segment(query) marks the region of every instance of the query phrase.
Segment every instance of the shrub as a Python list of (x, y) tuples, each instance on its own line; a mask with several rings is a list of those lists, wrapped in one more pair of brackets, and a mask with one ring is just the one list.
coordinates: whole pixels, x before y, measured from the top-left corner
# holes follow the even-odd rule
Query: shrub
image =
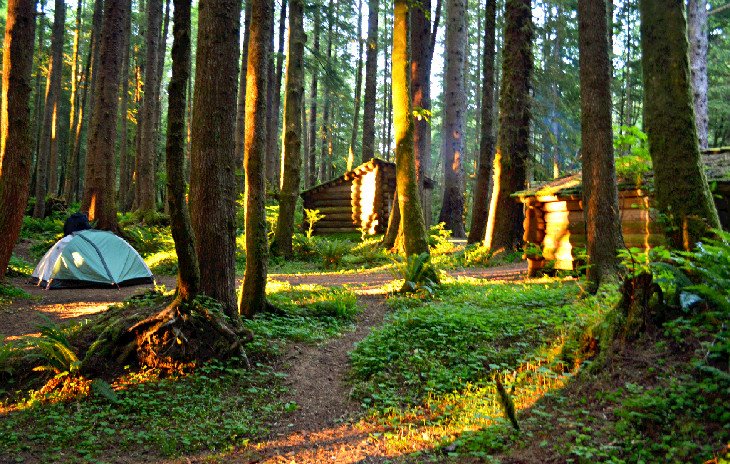
[(451, 252), (453, 250), (454, 246), (449, 240), (453, 232), (445, 228), (445, 223), (442, 222), (431, 226), (429, 230), (429, 235), (428, 239), (429, 245), (433, 254), (443, 254)]
[(404, 280), (404, 284), (399, 291), (401, 293), (418, 293), (425, 292), (430, 295), (434, 293), (440, 282), (437, 271), (430, 262), (430, 255), (425, 252), (419, 255), (410, 255), (404, 260), (395, 262), (395, 268), (396, 276)]
[(468, 246), (464, 249), (463, 258), (463, 263), (465, 266), (488, 265), (493, 255), (493, 253), (490, 248), (486, 247), (482, 243)]
[(317, 251), (321, 258), (325, 269), (333, 268), (334, 269), (338, 267), (344, 256), (352, 245), (348, 242), (340, 240), (325, 239), (321, 239), (316, 242)]

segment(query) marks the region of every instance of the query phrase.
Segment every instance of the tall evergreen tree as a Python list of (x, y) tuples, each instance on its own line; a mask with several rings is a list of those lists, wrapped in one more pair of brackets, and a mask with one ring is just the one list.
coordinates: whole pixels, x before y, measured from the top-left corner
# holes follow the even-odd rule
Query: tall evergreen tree
[(45, 217), (46, 201), (47, 194), (55, 195), (57, 190), (56, 163), (55, 159), (57, 154), (57, 127), (58, 101), (61, 90), (63, 63), (63, 43), (65, 27), (65, 4), (63, 0), (56, 0), (54, 5), (54, 21), (51, 36), (51, 54), (48, 66), (48, 75), (45, 96), (44, 111), (36, 169), (36, 187), (35, 191), (36, 201), (33, 215), (36, 219)]
[(485, 245), (493, 250), (506, 249), (515, 249), (522, 242), (523, 228), (523, 213), (522, 206), (512, 198), (511, 194), (525, 187), (527, 162), (529, 158), (530, 122), (530, 89), (533, 67), (533, 57), (532, 50), (533, 30), (531, 4), (530, 0), (505, 0), (505, 22), (504, 43), (502, 55), (502, 79), (500, 91), (499, 131), (494, 164), (495, 173), (491, 196), (488, 224), (485, 239)]
[(146, 212), (156, 210), (155, 179), (155, 162), (158, 141), (157, 130), (157, 108), (159, 100), (160, 83), (159, 79), (160, 75), (158, 71), (159, 63), (158, 55), (165, 52), (161, 51), (163, 45), (160, 40), (163, 18), (163, 5), (162, 0), (147, 0), (147, 15), (145, 43), (145, 60), (144, 91), (142, 107), (138, 129), (140, 133), (140, 142), (136, 160), (137, 170), (136, 175), (137, 197), (136, 202), (139, 211)]
[(361, 161), (366, 162), (374, 157), (375, 145), (375, 122), (376, 100), (378, 38), (378, 20), (379, 0), (368, 0), (368, 32), (366, 52), (365, 77), (365, 84), (363, 108), (363, 123), (362, 150)]
[(477, 243), (484, 240), (488, 217), (488, 206), (489, 186), (491, 178), (495, 144), (493, 119), (494, 109), (495, 40), (496, 30), (496, 0), (487, 0), (486, 4), (483, 55), (483, 74), (481, 104), (481, 117), (479, 155), (473, 198), (472, 219), (468, 237), (468, 243)]
[(267, 63), (270, 53), (269, 30), (273, 13), (273, 0), (252, 0), (252, 15), (251, 32), (248, 55), (245, 155), (244, 163), (246, 188), (245, 202), (246, 265), (239, 303), (239, 311), (243, 316), (252, 317), (255, 313), (265, 310), (267, 306), (266, 293), (268, 246), (265, 209), (265, 187), (266, 125)]
[(240, 317), (236, 308), (235, 273), (236, 202), (238, 191), (235, 178), (236, 160), (234, 140), (239, 50), (240, 4), (238, 0), (201, 0), (199, 12), (192, 129), (190, 197), (190, 211), (201, 275), (206, 277), (201, 280), (200, 291), (222, 303), (224, 312), (236, 327), (240, 328)]
[(465, 154), (464, 129), (466, 108), (467, 103), (464, 84), (465, 51), (467, 38), (466, 9), (465, 0), (447, 0), (446, 43), (446, 66), (444, 76), (444, 111), (441, 134), (441, 155), (444, 172), (444, 191), (441, 211), (439, 217), (439, 222), (444, 222), (447, 229), (451, 230), (454, 237), (459, 238), (465, 237), (463, 214), (464, 214), (464, 176), (463, 165)]
[(279, 254), (290, 258), (292, 254), (292, 238), (294, 227), (294, 216), (296, 204), (299, 194), (302, 139), (303, 134), (302, 125), (302, 112), (304, 89), (304, 69), (303, 65), (304, 45), (306, 41), (303, 22), (303, 0), (291, 0), (289, 8), (289, 32), (285, 90), (281, 171), (280, 179), (279, 212), (272, 251), (273, 254)]
[(4, 239), (0, 241), (0, 281), (4, 280), (10, 258), (21, 229), (23, 215), (28, 198), (33, 146), (30, 135), (30, 123), (29, 104), (31, 89), (31, 73), (33, 62), (33, 48), (35, 36), (35, 4), (33, 0), (8, 0), (3, 54), (2, 97), (0, 112), (0, 206), (0, 233)]
[(709, 122), (708, 111), (708, 72), (707, 65), (708, 43), (708, 23), (707, 0), (687, 0), (688, 28), (688, 33), (690, 49), (690, 65), (695, 115), (699, 144), (701, 149), (708, 148), (708, 126)]
[[(319, 139), (317, 136), (317, 110), (318, 88), (318, 79), (319, 69), (315, 65), (312, 70), (310, 94), (310, 112), (308, 145), (307, 150), (309, 172), (308, 175), (308, 186), (311, 187), (317, 184), (318, 172), (316, 162), (317, 143)], [(320, 41), (321, 19), (319, 8), (315, 6), (314, 12), (313, 53), (315, 59), (318, 59), (320, 51)]]
[(426, 231), (418, 193), (418, 188), (413, 141), (413, 113), (411, 103), (410, 81), (411, 77), (410, 70), (408, 0), (395, 0), (394, 9), (392, 64), (393, 101), (396, 149), (396, 181), (403, 233), (403, 244), (406, 255), (421, 254), (429, 251)]
[(613, 151), (611, 108), (611, 73), (608, 2), (602, 1), (579, 2), (578, 7), (580, 63), (581, 108), (583, 201), (586, 224), (587, 248), (589, 259), (587, 276), (596, 290), (601, 284), (615, 280), (619, 269), (618, 251), (623, 244), (621, 233), (620, 216)]
[(185, 140), (185, 116), (187, 104), (187, 82), (190, 77), (191, 53), (191, 0), (174, 0), (174, 13), (172, 59), (172, 73), (168, 93), (169, 97), (166, 148), (167, 195), (169, 205), (171, 229), (178, 259), (177, 297), (183, 302), (195, 296), (200, 286), (200, 271), (196, 254), (190, 216), (185, 197), (186, 187), (184, 172)]
[(720, 228), (719, 220), (701, 163), (692, 101), (686, 29), (685, 6), (683, 0), (640, 0), (642, 61), (644, 88), (644, 120), (654, 172), (655, 196), (658, 209), (666, 215), (672, 227), (667, 231), (674, 247), (690, 248), (707, 233), (708, 228)]
[(106, 0), (104, 7), (104, 16), (99, 45), (99, 64), (97, 77), (93, 91), (95, 95), (95, 104), (92, 111), (89, 133), (84, 189), (81, 209), (88, 212), (89, 219), (96, 222), (96, 228), (117, 232), (115, 144), (117, 131), (118, 98), (121, 68), (124, 26), (124, 20), (130, 9), (130, 0)]

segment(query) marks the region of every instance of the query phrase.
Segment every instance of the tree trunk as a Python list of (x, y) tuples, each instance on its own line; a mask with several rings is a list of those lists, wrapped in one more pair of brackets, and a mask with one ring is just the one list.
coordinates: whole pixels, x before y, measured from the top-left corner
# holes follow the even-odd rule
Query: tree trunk
[(361, 99), (363, 60), (363, 49), (364, 43), (362, 37), (362, 0), (358, 0), (357, 36), (358, 44), (358, 59), (356, 68), (355, 85), (354, 110), (353, 122), (349, 147), (348, 151), (347, 168), (348, 172), (354, 167), (355, 151), (358, 135), (360, 107)]
[[(317, 173), (316, 156), (318, 137), (317, 125), (318, 71), (318, 67), (314, 66), (312, 70), (312, 78), (310, 94), (311, 104), (310, 102), (309, 142), (308, 146), (309, 168), (309, 187), (314, 187), (317, 183)], [(319, 8), (315, 7), (314, 26), (313, 54), (318, 60), (320, 49), (320, 29), (321, 29)]]
[(708, 47), (708, 25), (707, 0), (687, 0), (687, 11), (688, 33), (690, 49), (690, 64), (696, 123), (700, 149), (708, 148), (708, 127), (709, 123), (708, 110), (708, 99), (707, 95), (708, 89), (707, 57)]
[(55, 194), (52, 183), (57, 177), (53, 175), (52, 170), (56, 168), (55, 160), (51, 160), (57, 149), (56, 129), (55, 125), (57, 118), (57, 103), (61, 88), (61, 83), (63, 64), (63, 39), (65, 27), (65, 5), (63, 0), (55, 0), (54, 20), (51, 37), (51, 54), (48, 66), (48, 75), (45, 95), (44, 112), (36, 170), (36, 188), (35, 192), (36, 200), (33, 217), (38, 218), (45, 218), (45, 200), (48, 193)]
[(28, 197), (33, 145), (31, 139), (29, 106), (30, 100), (33, 60), (33, 51), (36, 16), (34, 0), (8, 0), (3, 55), (2, 92), (2, 105), (0, 109), (0, 205), (0, 234), (3, 238), (0, 242), (0, 281), (4, 280), (10, 258), (21, 229), (22, 221)]
[[(90, 83), (88, 88), (89, 92), (88, 96), (89, 102), (88, 107), (86, 110), (89, 116), (93, 115), (96, 97), (95, 93), (97, 76), (101, 73), (100, 64), (100, 46), (103, 23), (104, 15), (104, 0), (95, 0), (92, 18), (91, 45), (91, 64), (89, 76)], [(80, 181), (79, 192), (81, 192), (82, 184)], [(85, 174), (80, 172), (79, 175), (81, 178)]]
[(45, 12), (46, 0), (39, 0), (40, 11), (36, 15), (38, 34), (38, 40), (35, 52), (35, 90), (33, 120), (33, 133), (35, 138), (34, 159), (30, 189), (35, 192), (37, 164), (38, 155), (40, 147), (42, 124), (42, 117), (44, 98), (44, 94), (42, 91), (43, 62), (45, 54)]
[(75, 169), (76, 163), (75, 128), (76, 128), (79, 116), (82, 110), (78, 108), (80, 101), (78, 88), (80, 81), (79, 76), (80, 72), (79, 55), (80, 51), (79, 42), (82, 24), (83, 0), (79, 0), (77, 5), (73, 43), (71, 64), (72, 68), (71, 79), (70, 111), (69, 115), (68, 152), (66, 159), (66, 173), (62, 193), (62, 197), (68, 202), (72, 201), (71, 195), (73, 182), (75, 182), (79, 172)]
[(375, 126), (377, 71), (378, 39), (378, 20), (379, 0), (368, 0), (368, 30), (365, 71), (365, 84), (363, 110), (363, 122), (362, 151), (361, 162), (366, 162), (374, 157), (375, 145)]
[(245, 110), (248, 51), (248, 46), (250, 33), (251, 11), (251, 2), (246, 2), (244, 21), (244, 31), (241, 55), (241, 69), (239, 77), (236, 118), (235, 150), (237, 157), (236, 170), (240, 192), (243, 193), (244, 183), (243, 166), (245, 131)]
[(266, 139), (265, 137), (266, 145), (264, 158), (265, 162), (265, 173), (267, 184), (267, 189), (275, 190), (278, 186), (278, 178), (275, 172), (275, 162), (274, 157), (269, 156), (270, 152), (269, 149), (272, 144), (278, 146), (278, 142), (273, 133), (277, 131), (271, 128), (271, 123), (273, 116), (274, 102), (273, 87), (274, 89), (275, 67), (274, 45), (275, 33), (275, 15), (273, 12), (270, 19), (271, 24), (268, 27), (269, 35), (268, 39), (269, 43), (269, 56), (266, 63), (267, 68), (266, 119)]
[(654, 171), (655, 195), (658, 209), (667, 215), (670, 226), (668, 233), (672, 245), (689, 249), (708, 232), (708, 228), (720, 228), (719, 220), (701, 163), (694, 116), (688, 57), (688, 47), (683, 0), (640, 0), (642, 60), (644, 87), (644, 119)]
[(166, 190), (165, 186), (157, 187), (157, 179), (160, 167), (164, 161), (165, 154), (160, 149), (161, 144), (162, 106), (161, 90), (163, 81), (165, 58), (167, 47), (167, 40), (170, 17), (170, 0), (166, 0), (165, 5), (164, 14), (157, 57), (158, 62), (157, 69), (157, 76), (156, 81), (158, 86), (157, 93), (157, 98), (155, 102), (155, 120), (154, 130), (155, 138), (153, 144), (154, 171), (156, 200), (159, 194), (159, 201), (163, 203), (167, 210), (166, 194)]
[(328, 26), (327, 45), (327, 52), (325, 68), (325, 76), (327, 77), (324, 81), (324, 107), (320, 132), (321, 141), (320, 164), (320, 170), (319, 177), (322, 182), (329, 180), (328, 172), (329, 164), (328, 148), (331, 141), (330, 103), (331, 97), (331, 80), (330, 75), (332, 68), (332, 47), (334, 15), (334, 0), (329, 0), (327, 11)]
[(131, 8), (125, 20), (124, 27), (124, 36), (121, 91), (120, 100), (120, 117), (119, 170), (119, 183), (118, 200), (120, 210), (125, 211), (125, 200), (126, 192), (132, 188), (132, 177), (133, 165), (129, 155), (128, 141), (129, 137), (128, 128), (129, 74), (131, 53)]
[(235, 262), (236, 206), (237, 192), (235, 174), (236, 155), (234, 142), (239, 50), (240, 4), (238, 0), (203, 0), (200, 4), (199, 13), (194, 100), (192, 119), (190, 210), (201, 275), (201, 292), (221, 302), (224, 311), (236, 327), (240, 327), (240, 317), (237, 312), (235, 286)]
[(73, 134), (69, 134), (72, 139), (72, 146), (73, 150), (68, 161), (70, 171), (65, 180), (64, 191), (64, 197), (69, 201), (76, 201), (79, 197), (79, 193), (81, 189), (81, 136), (84, 122), (89, 91), (90, 84), (89, 79), (91, 70), (92, 48), (90, 47), (88, 51), (85, 66), (80, 80), (84, 83), (78, 108), (76, 120), (73, 129)]
[(147, 0), (146, 46), (145, 55), (144, 90), (142, 106), (139, 116), (138, 130), (140, 131), (140, 140), (137, 164), (138, 169), (136, 178), (137, 198), (137, 207), (140, 212), (156, 211), (155, 181), (155, 166), (156, 148), (158, 140), (156, 130), (157, 121), (156, 110), (158, 105), (160, 84), (158, 71), (160, 47), (160, 40), (162, 24), (163, 6), (162, 0)]
[(129, 0), (106, 0), (104, 8), (104, 19), (99, 44), (99, 68), (94, 90), (96, 102), (92, 111), (89, 133), (84, 192), (82, 203), (82, 211), (87, 211), (90, 221), (97, 221), (96, 228), (117, 232), (116, 201), (115, 148), (118, 101), (124, 28), (124, 20), (129, 12), (130, 4)]
[(266, 229), (265, 202), (266, 99), (267, 89), (266, 64), (269, 60), (270, 52), (269, 30), (273, 13), (273, 0), (252, 0), (253, 4), (247, 81), (245, 157), (244, 163), (246, 180), (246, 206), (245, 223), (246, 245), (246, 265), (239, 303), (239, 312), (247, 318), (266, 308), (266, 292), (268, 245)]
[(444, 193), (439, 222), (444, 222), (447, 229), (451, 230), (454, 237), (459, 238), (465, 237), (463, 214), (464, 214), (464, 175), (462, 162), (465, 155), (464, 128), (466, 108), (466, 95), (464, 84), (466, 26), (466, 6), (464, 0), (447, 0), (446, 53), (446, 67), (444, 77), (444, 113), (442, 125), (442, 135), (441, 154), (444, 170)]
[(299, 193), (302, 137), (302, 109), (304, 89), (303, 80), (304, 74), (303, 61), (304, 47), (306, 40), (303, 22), (303, 0), (291, 0), (289, 8), (289, 32), (284, 105), (282, 166), (279, 201), (279, 212), (274, 241), (272, 245), (272, 254), (278, 254), (288, 258), (292, 256), (292, 238), (294, 227), (294, 214)]
[(499, 134), (494, 164), (495, 170), (485, 242), (485, 246), (495, 251), (502, 249), (516, 249), (522, 241), (523, 229), (523, 214), (522, 205), (509, 195), (524, 188), (526, 184), (526, 165), (529, 158), (530, 100), (530, 89), (533, 66), (532, 44), (533, 32), (531, 5), (530, 0), (507, 0), (505, 10), (505, 24), (504, 43), (502, 55), (502, 78), (500, 96)]
[(411, 103), (410, 80), (411, 76), (409, 50), (409, 24), (407, 0), (395, 0), (394, 9), (392, 65), (392, 80), (396, 149), (396, 180), (403, 232), (404, 246), (406, 257), (415, 254), (428, 253), (428, 242), (418, 192), (413, 137), (413, 113)]
[(184, 172), (185, 142), (185, 120), (187, 104), (187, 82), (190, 77), (191, 51), (191, 0), (174, 0), (174, 13), (172, 59), (172, 73), (168, 91), (168, 114), (166, 148), (167, 196), (169, 205), (171, 229), (178, 259), (178, 275), (177, 290), (179, 299), (185, 301), (195, 296), (198, 291), (200, 283), (200, 272), (194, 245), (195, 241), (192, 230), (190, 216), (185, 197), (186, 187)]
[(271, 177), (273, 181), (272, 186), (277, 190), (280, 186), (281, 160), (281, 152), (279, 149), (279, 117), (281, 106), (281, 85), (283, 70), (284, 47), (286, 26), (287, 0), (281, 0), (281, 5), (279, 17), (278, 42), (278, 49), (276, 57), (275, 73), (273, 84), (270, 88), (272, 95), (272, 114), (269, 120), (267, 154), (267, 159), (270, 157), (273, 169)]
[(584, 211), (587, 228), (587, 249), (589, 257), (587, 276), (596, 291), (603, 283), (615, 281), (620, 264), (616, 254), (623, 245), (613, 151), (611, 101), (611, 68), (607, 0), (578, 3), (580, 66), (580, 88), (582, 145), (581, 149)]
[(496, 0), (487, 0), (486, 7), (486, 20), (484, 32), (483, 61), (483, 70), (480, 139), (478, 169), (476, 175), (473, 198), (472, 220), (467, 242), (471, 244), (483, 241), (485, 237), (488, 217), (489, 193), (489, 186), (492, 175), (492, 167), (495, 143), (493, 122), (494, 106), (495, 42), (496, 22)]

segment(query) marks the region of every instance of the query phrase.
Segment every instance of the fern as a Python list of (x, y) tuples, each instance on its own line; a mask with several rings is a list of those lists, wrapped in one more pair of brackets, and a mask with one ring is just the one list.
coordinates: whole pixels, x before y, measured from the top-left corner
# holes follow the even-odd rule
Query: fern
[(39, 326), (41, 334), (39, 337), (27, 337), (24, 343), (34, 351), (29, 355), (30, 359), (36, 359), (41, 360), (42, 364), (34, 368), (35, 371), (50, 371), (57, 375), (65, 373), (74, 373), (79, 370), (81, 363), (77, 355), (72, 348), (64, 330), (44, 316), (45, 324)]
[(431, 263), (429, 253), (425, 252), (419, 255), (414, 254), (409, 256), (404, 260), (395, 262), (396, 277), (399, 277), (405, 281), (400, 291), (402, 293), (406, 293), (417, 292), (422, 290), (432, 294), (440, 283), (437, 272)]

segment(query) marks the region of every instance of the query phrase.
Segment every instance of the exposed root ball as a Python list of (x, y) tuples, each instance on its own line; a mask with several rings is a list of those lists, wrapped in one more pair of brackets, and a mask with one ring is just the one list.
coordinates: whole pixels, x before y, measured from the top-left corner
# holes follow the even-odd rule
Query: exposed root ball
[(192, 365), (214, 358), (225, 358), (233, 356), (245, 357), (244, 344), (252, 340), (252, 334), (246, 330), (235, 331), (233, 326), (221, 312), (207, 308), (195, 302), (185, 303), (175, 300), (164, 310), (130, 328), (129, 333), (134, 335), (137, 358), (141, 365), (171, 369)]

